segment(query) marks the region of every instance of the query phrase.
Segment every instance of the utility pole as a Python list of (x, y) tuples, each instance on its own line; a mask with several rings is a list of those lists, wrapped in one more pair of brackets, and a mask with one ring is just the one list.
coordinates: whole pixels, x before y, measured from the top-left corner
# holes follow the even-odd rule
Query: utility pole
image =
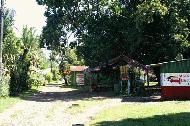
[(1, 28), (0, 35), (0, 82), (2, 78), (3, 67), (2, 62), (2, 56), (3, 42), (3, 29), (4, 19), (3, 21), (4, 17), (4, 0), (1, 0), (0, 16), (0, 23), (1, 21), (0, 28), (1, 26), (0, 30)]

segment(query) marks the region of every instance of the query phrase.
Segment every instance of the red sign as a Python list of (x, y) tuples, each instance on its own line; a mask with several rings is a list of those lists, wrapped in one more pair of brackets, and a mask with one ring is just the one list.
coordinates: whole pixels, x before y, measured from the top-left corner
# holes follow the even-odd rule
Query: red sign
[(190, 86), (190, 73), (161, 73), (161, 85), (164, 86)]

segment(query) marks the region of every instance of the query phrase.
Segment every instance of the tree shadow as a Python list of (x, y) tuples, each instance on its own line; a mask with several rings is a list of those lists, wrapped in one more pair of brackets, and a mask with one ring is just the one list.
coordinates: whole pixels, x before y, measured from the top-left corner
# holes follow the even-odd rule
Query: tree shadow
[[(67, 102), (71, 101), (82, 100), (86, 99), (84, 100), (102, 100), (108, 98), (116, 98), (113, 92), (89, 92), (87, 91), (74, 88), (72, 89), (75, 89), (70, 91), (56, 92), (45, 92), (35, 91), (35, 93), (33, 93), (33, 94), (26, 97), (24, 97), (20, 96), (20, 98), (24, 99), (24, 100), (40, 102), (51, 102), (60, 100), (63, 101)], [(47, 85), (50, 87), (55, 87), (58, 85), (53, 86), (51, 85)]]
[(188, 112), (182, 112), (184, 113), (179, 113), (164, 115), (156, 115), (151, 117), (143, 118), (139, 118), (137, 119), (133, 118), (129, 118), (118, 121), (107, 121), (97, 122), (97, 123), (93, 125), (96, 126), (189, 126), (190, 124), (190, 113)]
[(161, 96), (149, 96), (145, 97), (123, 97), (122, 102), (161, 102), (165, 100), (161, 99)]
[[(106, 91), (94, 92), (90, 92), (83, 87), (74, 87), (68, 86), (70, 87), (64, 87), (66, 90), (66, 88), (73, 89), (73, 90), (58, 92), (42, 92), (35, 89), (30, 90), (25, 92), (18, 96), (22, 99), (30, 101), (43, 102), (50, 102), (59, 100), (67, 102), (71, 101), (82, 100), (102, 100), (108, 98), (121, 98), (121, 96), (117, 96), (113, 91)], [(122, 102), (140, 102), (144, 103), (149, 102), (159, 102), (166, 101), (166, 100), (161, 98), (160, 96), (150, 96), (146, 97), (123, 97), (121, 101)], [(61, 85), (59, 84), (49, 84), (45, 86), (50, 88), (53, 87), (61, 87)], [(182, 100), (176, 99), (174, 99), (180, 101)], [(168, 100), (167, 101), (171, 101), (172, 100)]]
[(122, 102), (127, 102), (125, 103), (130, 102), (138, 102), (142, 103), (151, 102), (158, 102), (173, 101), (190, 101), (190, 99), (186, 99), (185, 97), (185, 99), (181, 98), (180, 100), (180, 98), (176, 99), (178, 98), (173, 99), (175, 98), (171, 99), (173, 98), (169, 99), (164, 99), (160, 97), (162, 96), (158, 95), (155, 95), (157, 96), (153, 96), (141, 97), (124, 97), (122, 98)]

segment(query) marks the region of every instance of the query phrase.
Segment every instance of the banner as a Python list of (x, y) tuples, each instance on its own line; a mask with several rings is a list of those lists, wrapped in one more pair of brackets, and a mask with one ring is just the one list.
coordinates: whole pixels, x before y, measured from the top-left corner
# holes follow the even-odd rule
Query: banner
[(190, 73), (161, 73), (160, 77), (161, 85), (164, 86), (190, 86)]

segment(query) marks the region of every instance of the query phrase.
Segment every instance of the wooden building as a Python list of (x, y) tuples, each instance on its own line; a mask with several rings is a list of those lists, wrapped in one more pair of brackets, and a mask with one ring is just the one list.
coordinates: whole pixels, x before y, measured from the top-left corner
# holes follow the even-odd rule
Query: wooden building
[[(92, 83), (93, 87), (113, 87), (116, 93), (121, 93), (126, 91), (127, 89), (129, 94), (131, 89), (131, 91), (133, 90), (133, 86), (135, 82), (134, 78), (128, 74), (130, 74), (128, 71), (132, 68), (137, 68), (140, 72), (140, 70), (147, 71), (144, 73), (147, 73), (149, 67), (146, 66), (132, 59), (125, 55), (120, 55), (122, 56), (119, 56), (109, 60), (105, 63), (100, 63), (99, 69), (100, 68), (99, 72), (95, 72), (98, 74), (101, 74), (107, 77), (106, 78), (106, 79), (110, 79), (112, 80), (107, 82), (109, 82), (107, 85), (103, 84), (101, 80), (100, 75), (97, 76), (97, 83), (96, 85)], [(130, 83), (131, 82), (133, 83)]]

